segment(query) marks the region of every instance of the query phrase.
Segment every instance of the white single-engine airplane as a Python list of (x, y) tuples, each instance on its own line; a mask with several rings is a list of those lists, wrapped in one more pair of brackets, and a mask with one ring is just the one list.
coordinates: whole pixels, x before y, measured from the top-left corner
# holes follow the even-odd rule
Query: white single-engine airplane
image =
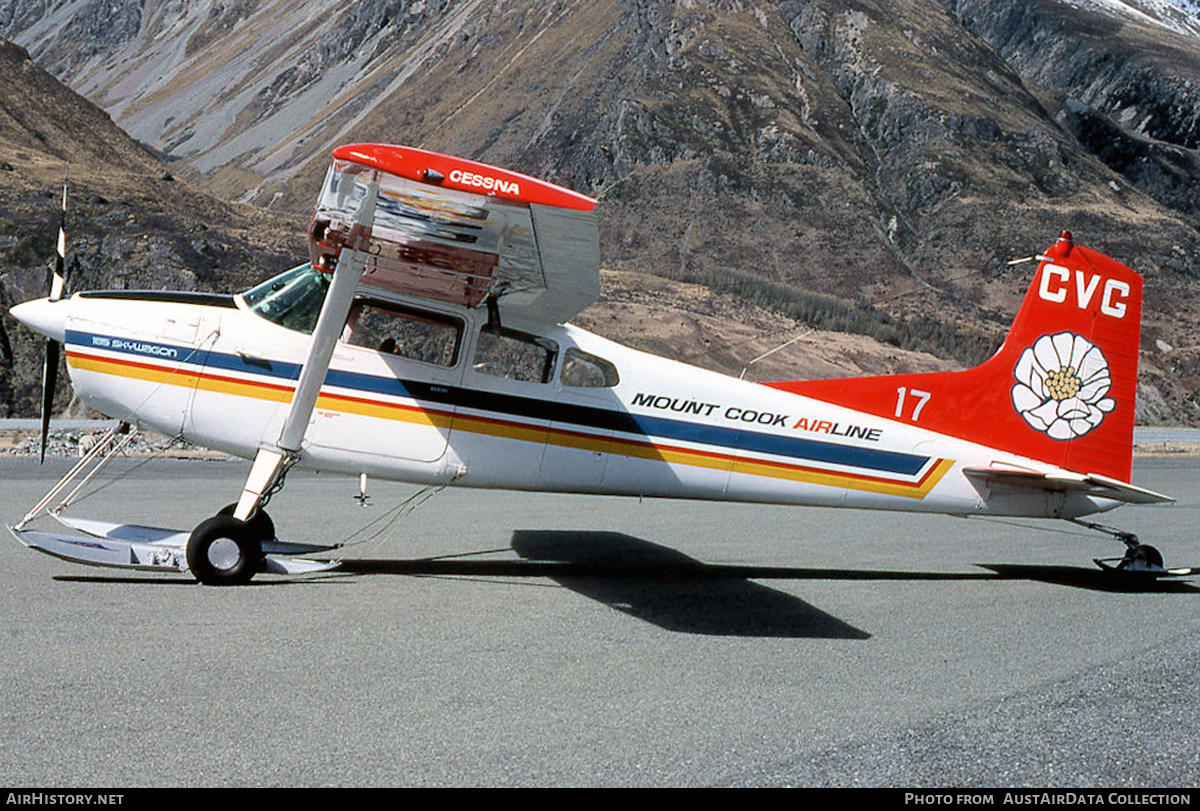
[[(27, 528), (79, 471), (73, 472), (11, 531), (22, 543), (59, 557), (91, 564), (190, 571), (203, 584), (243, 584), (260, 571), (305, 572), (336, 565), (336, 561), (290, 557), (335, 549), (280, 542), (263, 508), (293, 466), (423, 484), (916, 511), (957, 515), (1049, 517), (1073, 520), (1124, 504), (1171, 500), (1129, 483), (1140, 328), (1142, 278), (1128, 268), (1061, 235), (1045, 254), (1004, 345), (988, 362), (963, 372), (755, 384), (626, 348), (566, 323), (600, 295), (596, 200), (557, 186), (491, 166), (408, 147), (364, 143), (336, 148), (309, 227), (310, 261), (238, 295), (127, 291), (63, 292), (59, 270), (51, 296), (12, 307), (13, 317), (64, 347), (77, 394), (100, 413), (254, 461), (239, 500), (189, 532), (56, 517), (82, 536)], [(1125, 557), (1096, 561), (1107, 569), (1160, 576), (1194, 574), (1200, 569), (1164, 569), (1160, 553), (1129, 534), (1087, 523), (1126, 542)], [(119, 444), (114, 433), (92, 452), (106, 453)]]

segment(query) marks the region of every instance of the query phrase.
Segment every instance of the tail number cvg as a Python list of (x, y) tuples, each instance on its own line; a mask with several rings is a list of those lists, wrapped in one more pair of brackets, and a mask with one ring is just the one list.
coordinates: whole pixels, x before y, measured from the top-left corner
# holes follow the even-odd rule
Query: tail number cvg
[[(1114, 279), (1103, 279), (1103, 288), (1100, 290), (1101, 277), (1097, 275), (1090, 275), (1079, 269), (1072, 270), (1058, 265), (1048, 264), (1044, 267), (1038, 291), (1039, 298), (1054, 303), (1065, 303), (1069, 295), (1074, 294), (1074, 301), (1077, 307), (1086, 310), (1099, 291), (1100, 298), (1100, 313), (1116, 318), (1123, 318), (1126, 313), (1126, 301), (1131, 291), (1127, 283)], [(1074, 284), (1070, 283), (1074, 275)]]

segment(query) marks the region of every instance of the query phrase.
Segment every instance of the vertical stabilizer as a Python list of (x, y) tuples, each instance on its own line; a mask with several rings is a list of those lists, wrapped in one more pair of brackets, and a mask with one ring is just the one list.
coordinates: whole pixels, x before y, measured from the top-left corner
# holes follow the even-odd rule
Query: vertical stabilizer
[(873, 378), (783, 382), (771, 386), (940, 432), (1084, 473), (1128, 481), (1130, 473), (1140, 335), (1142, 280), (1136, 272), (1101, 254), (1075, 244), (1066, 231), (1044, 256), (1003, 346), (992, 358), (975, 368), (959, 372), (885, 376)]

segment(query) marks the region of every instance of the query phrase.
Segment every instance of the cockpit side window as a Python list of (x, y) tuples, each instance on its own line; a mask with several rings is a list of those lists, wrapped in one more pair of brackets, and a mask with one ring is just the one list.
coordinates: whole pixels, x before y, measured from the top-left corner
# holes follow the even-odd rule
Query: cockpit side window
[(477, 371), (506, 379), (530, 382), (546, 383), (552, 378), (558, 348), (556, 343), (547, 339), (502, 328), (484, 327), (479, 334), (473, 367)]
[(351, 326), (348, 343), (369, 348), (384, 353), (445, 367), (453, 367), (457, 361), (463, 328), (462, 322), (457, 319), (439, 314), (372, 300), (364, 300), (354, 304), (348, 322)]
[(304, 264), (266, 281), (243, 294), (242, 298), (255, 313), (286, 328), (309, 334), (314, 331), (329, 284), (329, 276), (312, 268), (310, 264)]
[(607, 360), (574, 348), (568, 348), (565, 353), (560, 378), (563, 385), (573, 387), (599, 388), (614, 387), (619, 383), (619, 375), (615, 366)]

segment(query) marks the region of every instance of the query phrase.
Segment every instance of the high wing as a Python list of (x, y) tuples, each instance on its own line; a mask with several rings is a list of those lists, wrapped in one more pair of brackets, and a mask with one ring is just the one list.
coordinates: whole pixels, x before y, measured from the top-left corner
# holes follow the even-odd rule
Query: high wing
[[(356, 144), (335, 149), (309, 228), (309, 250), (314, 267), (333, 268), (344, 247), (353, 246), (367, 254), (361, 285), (473, 307), (494, 302), (524, 322), (563, 323), (599, 297), (599, 246), (595, 199), (534, 178), (487, 165), (409, 147), (380, 144)], [(373, 227), (356, 233), (353, 220), (372, 192), (373, 182), (377, 187)]]

